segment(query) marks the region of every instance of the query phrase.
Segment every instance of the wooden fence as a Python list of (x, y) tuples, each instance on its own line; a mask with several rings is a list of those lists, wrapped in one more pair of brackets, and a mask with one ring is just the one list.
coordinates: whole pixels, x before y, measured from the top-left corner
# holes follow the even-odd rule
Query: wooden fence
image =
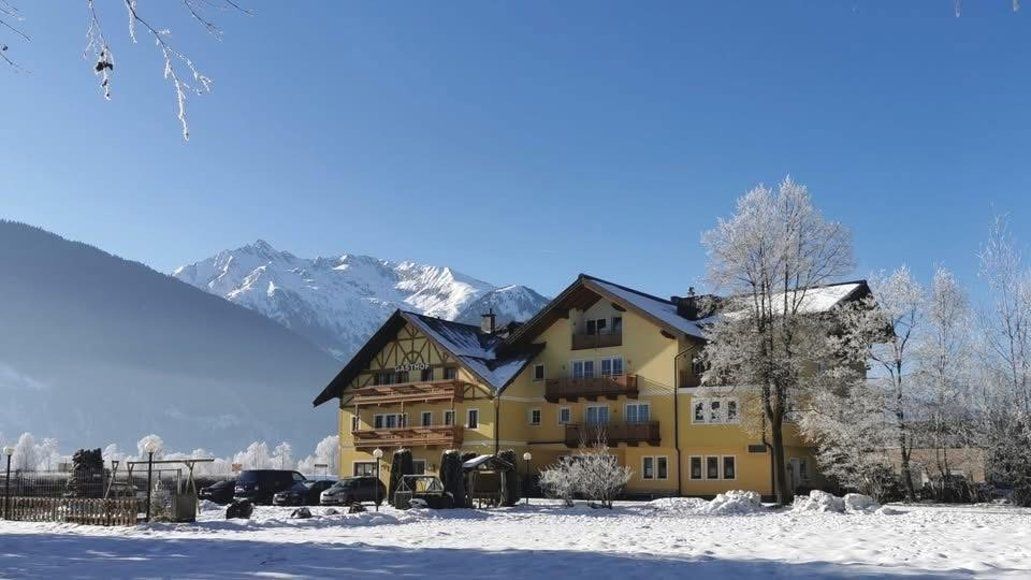
[[(14, 497), (10, 497), (9, 520), (44, 522), (63, 522), (83, 524), (111, 526), (120, 525), (135, 525), (142, 508), (142, 501), (134, 498), (105, 499), (79, 498)], [(3, 507), (1, 496), (0, 508)]]

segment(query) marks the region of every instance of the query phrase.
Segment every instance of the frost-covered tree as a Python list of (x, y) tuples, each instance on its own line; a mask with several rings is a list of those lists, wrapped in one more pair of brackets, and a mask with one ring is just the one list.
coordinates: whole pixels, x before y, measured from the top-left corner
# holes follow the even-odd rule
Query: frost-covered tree
[(757, 390), (772, 449), (775, 493), (779, 504), (789, 502), (791, 494), (786, 479), (783, 423), (805, 383), (806, 372), (826, 354), (830, 323), (808, 310), (814, 288), (834, 281), (852, 270), (851, 236), (843, 225), (825, 219), (813, 205), (806, 188), (787, 177), (775, 191), (761, 185), (739, 198), (734, 216), (720, 220), (715, 228), (702, 235), (709, 254), (708, 277), (715, 288), (731, 293), (721, 316), (709, 328), (703, 357), (708, 366), (702, 382), (743, 385)]
[(31, 433), (26, 432), (21, 435), (14, 447), (14, 453), (11, 459), (12, 469), (19, 471), (32, 471), (37, 470), (40, 458), (35, 440)]
[(978, 406), (979, 416), (977, 435), (980, 443), (987, 451), (989, 474), (994, 481), (1013, 486), (1031, 504), (1031, 266), (1026, 262), (1005, 218), (999, 217), (992, 225), (987, 242), (980, 252), (981, 276), (988, 286), (991, 305), (980, 316), (983, 340), (980, 345), (980, 387), (974, 398)]
[(582, 445), (573, 455), (560, 457), (559, 462), (543, 470), (540, 475), (540, 485), (545, 494), (550, 497), (562, 499), (567, 506), (573, 505), (573, 498), (579, 495), (603, 507), (611, 508), (614, 500), (622, 491), (634, 473), (631, 468), (619, 465), (618, 460), (602, 442), (589, 447)]
[(246, 450), (236, 453), (233, 458), (233, 463), (241, 464), (244, 469), (268, 469), (273, 467), (271, 456), (267, 443), (263, 441), (261, 442), (253, 442), (248, 446)]
[(273, 449), (271, 460), (272, 465), (278, 469), (293, 469), (294, 465), (292, 457), (292, 446), (286, 442), (282, 442)]
[(324, 438), (317, 444), (314, 453), (299, 461), (297, 467), (302, 473), (309, 474), (314, 474), (318, 471), (317, 465), (324, 465), (327, 473), (339, 473), (339, 467), (340, 447), (338, 435), (332, 435)]
[[(123, 17), (128, 19), (128, 39), (135, 45), (142, 35), (154, 44), (162, 59), (163, 75), (173, 89), (176, 101), (177, 115), (184, 140), (189, 140), (189, 125), (186, 106), (188, 96), (211, 92), (212, 80), (201, 72), (192, 60), (173, 43), (171, 30), (155, 23), (143, 13), (140, 0), (110, 0), (112, 5), (122, 4)], [(98, 7), (102, 0), (80, 0), (86, 7), (86, 45), (84, 54), (98, 79), (100, 90), (105, 99), (110, 100), (112, 96), (112, 81), (115, 68), (114, 53), (103, 28), (103, 19), (116, 16), (116, 11), (104, 12)], [(9, 45), (5, 35), (26, 42), (32, 40), (23, 25), (24, 17), (13, 0), (0, 0), (0, 58), (17, 71), (23, 70), (9, 54)], [(198, 23), (215, 38), (221, 39), (222, 31), (208, 15), (210, 11), (235, 11), (247, 13), (235, 0), (181, 0), (176, 2), (190, 19)]]
[(966, 417), (967, 401), (966, 393), (970, 366), (969, 343), (971, 320), (967, 298), (951, 273), (943, 268), (937, 268), (926, 302), (927, 331), (918, 345), (919, 375), (922, 386), (921, 396), (925, 412), (923, 427), (927, 440), (935, 451), (936, 468), (943, 480), (949, 476), (949, 449), (957, 446)]

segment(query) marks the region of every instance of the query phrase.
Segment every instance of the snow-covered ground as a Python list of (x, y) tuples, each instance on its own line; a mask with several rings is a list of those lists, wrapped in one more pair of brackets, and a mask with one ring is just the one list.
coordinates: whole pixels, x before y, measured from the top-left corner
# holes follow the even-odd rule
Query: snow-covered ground
[(735, 504), (716, 509), (699, 500), (661, 500), (651, 503), (621, 503), (611, 511), (532, 500), (531, 505), (496, 510), (399, 511), (386, 507), (378, 513), (326, 515), (326, 508), (312, 508), (314, 519), (290, 520), (290, 508), (257, 508), (252, 520), (225, 521), (221, 509), (205, 509), (198, 524), (154, 524), (130, 529), (19, 522), (0, 522), (0, 576), (7, 577), (320, 577), (594, 578), (734, 577), (877, 577), (900, 575), (911, 577), (1031, 577), (1031, 510), (998, 506), (895, 506), (896, 513), (827, 513), (786, 509), (754, 513)]

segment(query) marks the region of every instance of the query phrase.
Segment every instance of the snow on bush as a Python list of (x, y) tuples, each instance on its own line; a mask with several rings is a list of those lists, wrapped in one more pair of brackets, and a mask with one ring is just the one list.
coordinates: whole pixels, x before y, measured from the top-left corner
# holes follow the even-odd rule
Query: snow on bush
[(809, 496), (796, 496), (792, 509), (797, 512), (809, 511), (837, 513), (892, 513), (891, 510), (882, 512), (879, 504), (870, 496), (854, 493), (849, 493), (842, 498), (820, 490), (812, 490)]
[(749, 491), (733, 490), (716, 496), (713, 500), (709, 501), (699, 498), (685, 498), (673, 497), (654, 500), (646, 504), (651, 508), (660, 513), (671, 515), (737, 515), (757, 513), (764, 511), (760, 496), (757, 492)]
[(558, 463), (540, 473), (540, 487), (550, 497), (562, 499), (568, 507), (573, 505), (573, 497), (578, 495), (611, 509), (613, 500), (617, 497), (631, 477), (633, 472), (629, 467), (619, 465), (618, 461), (603, 443), (590, 448), (582, 447), (574, 455), (561, 457)]
[(760, 512), (765, 509), (761, 502), (761, 497), (757, 492), (751, 491), (732, 490), (725, 493), (719, 494), (702, 509), (703, 513), (718, 515), (747, 514)]

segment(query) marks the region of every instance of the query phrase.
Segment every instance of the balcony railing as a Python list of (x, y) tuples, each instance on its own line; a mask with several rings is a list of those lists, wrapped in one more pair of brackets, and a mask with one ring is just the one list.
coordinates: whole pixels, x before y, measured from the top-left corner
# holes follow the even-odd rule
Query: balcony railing
[(444, 401), (461, 401), (466, 383), (456, 380), (441, 380), (437, 381), (420, 381), (394, 384), (363, 387), (354, 390), (350, 403), (354, 405), (391, 405), (401, 403), (424, 403)]
[(577, 350), (618, 346), (622, 346), (622, 331), (616, 332), (606, 332), (593, 334), (577, 333), (572, 334), (572, 350)]
[(550, 379), (545, 382), (545, 398), (550, 402), (556, 402), (560, 399), (575, 401), (581, 397), (591, 400), (595, 400), (599, 397), (614, 399), (621, 395), (631, 398), (638, 398), (637, 375), (625, 374), (618, 375), (583, 378), (572, 378)]
[(462, 444), (463, 436), (463, 430), (461, 426), (452, 426), (425, 426), (405, 427), (385, 429), (359, 430), (352, 432), (356, 448), (365, 450), (386, 447), (457, 447)]
[(660, 445), (660, 434), (658, 421), (581, 424), (567, 424), (565, 428), (565, 444), (570, 447), (577, 447), (581, 445), (592, 445), (599, 442), (603, 442), (609, 445), (624, 443), (635, 446), (643, 442), (652, 445)]

